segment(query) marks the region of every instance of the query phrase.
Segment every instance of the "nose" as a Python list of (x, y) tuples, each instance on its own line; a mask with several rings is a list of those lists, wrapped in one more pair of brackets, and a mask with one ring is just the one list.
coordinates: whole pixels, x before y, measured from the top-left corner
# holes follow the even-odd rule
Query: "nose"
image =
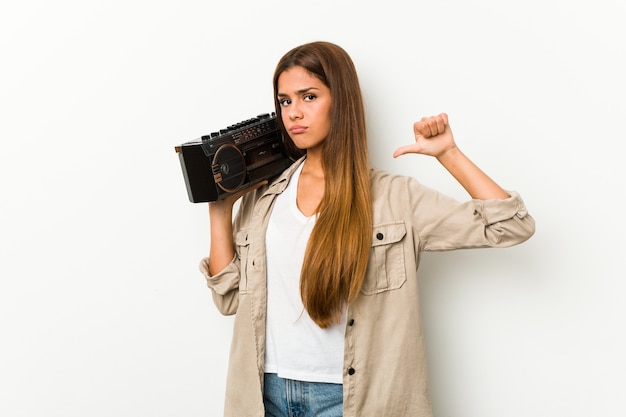
[(289, 111), (288, 115), (290, 120), (293, 121), (297, 119), (301, 119), (302, 118), (302, 114), (301, 112), (294, 102), (292, 102), (290, 107), (289, 105)]

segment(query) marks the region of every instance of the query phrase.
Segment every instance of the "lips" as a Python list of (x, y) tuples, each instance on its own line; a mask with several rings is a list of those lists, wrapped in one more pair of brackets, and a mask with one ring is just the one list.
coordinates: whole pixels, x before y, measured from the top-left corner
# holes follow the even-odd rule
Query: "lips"
[(290, 127), (289, 131), (293, 134), (297, 134), (304, 133), (307, 129), (305, 126), (295, 125), (291, 127)]

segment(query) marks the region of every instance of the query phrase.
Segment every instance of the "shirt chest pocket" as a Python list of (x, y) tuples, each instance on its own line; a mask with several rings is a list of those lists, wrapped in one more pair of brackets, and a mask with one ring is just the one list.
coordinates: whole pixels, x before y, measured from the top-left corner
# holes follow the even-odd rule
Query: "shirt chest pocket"
[(246, 293), (248, 285), (248, 276), (250, 257), (249, 258), (250, 246), (250, 238), (248, 230), (241, 230), (235, 234), (235, 245), (236, 255), (239, 262), (240, 275), (239, 290), (240, 293)]
[(406, 227), (404, 222), (398, 222), (378, 225), (374, 225), (373, 230), (372, 246), (365, 278), (361, 290), (364, 295), (370, 295), (400, 288), (406, 280), (406, 274), (404, 248), (403, 242), (406, 235)]

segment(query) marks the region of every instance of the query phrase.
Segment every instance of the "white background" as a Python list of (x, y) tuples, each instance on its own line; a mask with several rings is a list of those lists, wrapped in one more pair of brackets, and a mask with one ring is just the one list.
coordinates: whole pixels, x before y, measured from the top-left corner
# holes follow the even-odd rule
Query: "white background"
[(412, 141), (412, 123), (423, 116), (447, 111), (459, 146), (479, 165), (506, 188), (519, 190), (537, 222), (537, 232), (531, 240), (515, 248), (467, 251), (425, 255), (420, 276), (434, 413), (438, 417), (625, 416), (625, 336), (624, 203), (625, 29), (626, 7), (623, 1), (503, 1), (373, 2), (320, 0), (313, 2), (246, 1), (133, 1), (37, 0), (5, 3), (0, 9), (0, 413), (4, 417), (221, 416), (232, 318), (219, 315), (196, 265), (209, 249), (207, 205), (189, 203), (174, 146), (273, 108), (271, 78), (276, 61), (291, 47), (316, 39), (337, 42), (351, 54), (359, 72), (368, 112), (372, 163), (390, 171), (413, 175), (426, 184), (464, 200), (466, 195), (435, 160), (420, 156), (390, 157), (397, 147)]

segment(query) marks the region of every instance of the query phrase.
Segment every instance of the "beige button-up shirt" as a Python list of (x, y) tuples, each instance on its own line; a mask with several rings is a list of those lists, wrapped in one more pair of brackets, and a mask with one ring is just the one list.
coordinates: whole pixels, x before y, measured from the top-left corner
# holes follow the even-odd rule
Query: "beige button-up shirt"
[[(426, 187), (411, 177), (392, 175), (373, 168), (371, 175), (374, 220), (371, 252), (368, 267), (360, 296), (348, 307), (345, 334), (343, 390), (345, 417), (431, 417), (425, 352), (420, 314), (417, 272), (421, 251), (442, 251), (466, 248), (507, 247), (524, 242), (534, 233), (535, 224), (519, 195), (513, 191), (506, 200), (474, 200), (459, 202)], [(265, 348), (266, 288), (266, 259), (265, 234), (275, 197), (284, 190), (300, 159), (274, 181), (244, 196), (234, 220), (234, 235), (236, 255), (230, 265), (218, 274), (210, 277), (207, 257), (200, 262), (200, 269), (205, 276), (216, 306), (223, 315), (236, 314), (227, 381), (225, 407), (225, 417), (264, 417), (264, 410), (262, 398)]]

